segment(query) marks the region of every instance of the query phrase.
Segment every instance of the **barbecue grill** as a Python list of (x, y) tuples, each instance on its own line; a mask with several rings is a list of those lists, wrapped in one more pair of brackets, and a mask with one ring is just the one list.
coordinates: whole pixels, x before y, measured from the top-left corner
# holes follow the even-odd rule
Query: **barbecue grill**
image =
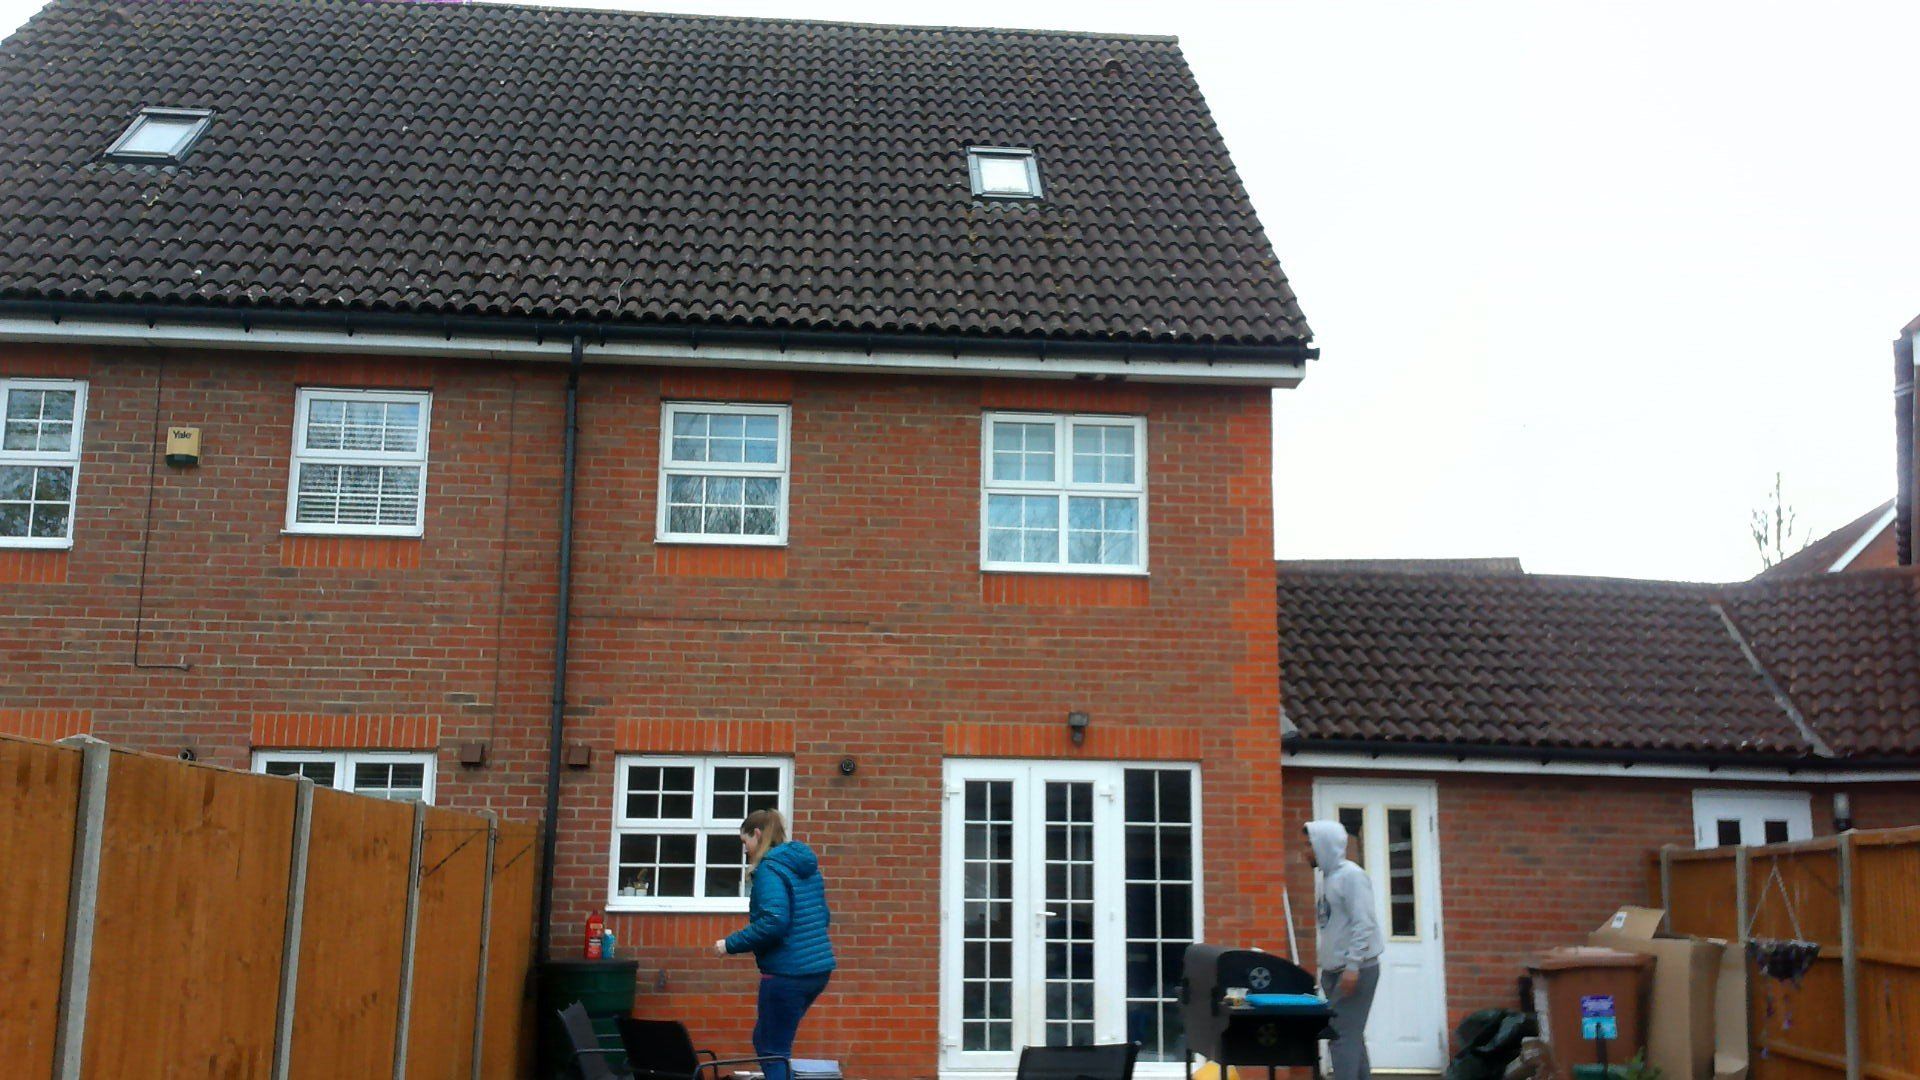
[(1318, 1061), (1318, 1041), (1333, 1036), (1328, 1026), (1333, 1010), (1315, 994), (1314, 978), (1307, 971), (1283, 958), (1255, 950), (1196, 944), (1186, 949), (1181, 997), (1189, 1054), (1200, 1054), (1223, 1067), (1236, 1066), (1265, 1066), (1271, 1072), (1279, 1066), (1312, 1065)]

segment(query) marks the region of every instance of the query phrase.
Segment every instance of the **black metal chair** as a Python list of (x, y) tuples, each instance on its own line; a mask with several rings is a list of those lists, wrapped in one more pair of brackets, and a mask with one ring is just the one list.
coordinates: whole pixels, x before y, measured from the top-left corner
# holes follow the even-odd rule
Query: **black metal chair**
[(622, 1015), (615, 1020), (634, 1076), (640, 1080), (700, 1080), (701, 1073), (712, 1070), (708, 1080), (721, 1080), (721, 1068), (738, 1065), (761, 1064), (771, 1061), (791, 1062), (787, 1057), (752, 1057), (721, 1059), (712, 1051), (696, 1049), (687, 1028), (677, 1021), (641, 1019)]
[(625, 1050), (603, 1048), (593, 1024), (582, 1003), (576, 1002), (566, 1008), (558, 1011), (558, 1017), (569, 1046), (569, 1061), (583, 1080), (617, 1080), (633, 1076)]
[(1131, 1080), (1139, 1049), (1138, 1043), (1048, 1047), (1030, 1046), (1023, 1049), (1018, 1064), (1017, 1080)]

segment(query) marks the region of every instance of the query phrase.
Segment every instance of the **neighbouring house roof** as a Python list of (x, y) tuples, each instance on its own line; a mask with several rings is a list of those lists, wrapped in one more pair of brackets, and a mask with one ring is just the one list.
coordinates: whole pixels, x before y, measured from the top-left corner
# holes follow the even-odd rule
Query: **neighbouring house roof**
[(1320, 559), (1279, 560), (1277, 564), (1282, 573), (1313, 572), (1377, 571), (1410, 574), (1440, 573), (1494, 575), (1523, 575), (1525, 571), (1518, 557), (1481, 557), (1483, 558)]
[(1282, 695), (1288, 720), (1306, 746), (1317, 740), (1395, 745), (1447, 745), (1792, 756), (1816, 753), (1815, 736), (1842, 756), (1920, 754), (1920, 577), (1899, 570), (1721, 586), (1591, 578), (1366, 572), (1282, 572), (1278, 579)]
[(1773, 579), (1831, 572), (1839, 560), (1891, 525), (1892, 500), (1888, 500), (1840, 528), (1809, 543), (1798, 552), (1756, 575), (1760, 579)]
[[(489, 316), (870, 333), (949, 334), (1161, 344), (1288, 345), (1312, 338), (1176, 41), (1091, 34), (859, 25), (464, 4), (233, 0), (168, 3), (56, 0), (0, 47), (0, 100), (9, 130), (0, 152), (0, 297)], [(179, 166), (110, 163), (101, 157), (143, 106), (212, 109), (213, 121)], [(1045, 199), (1019, 202), (975, 199), (968, 180), (969, 145), (1028, 147), (1037, 152)]]

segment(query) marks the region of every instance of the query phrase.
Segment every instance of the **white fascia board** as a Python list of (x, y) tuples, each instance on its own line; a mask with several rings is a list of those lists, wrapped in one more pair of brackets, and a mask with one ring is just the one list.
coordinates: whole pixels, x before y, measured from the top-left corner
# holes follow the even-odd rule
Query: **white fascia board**
[(1654, 763), (1546, 761), (1484, 757), (1460, 759), (1455, 756), (1374, 754), (1344, 751), (1316, 751), (1309, 748), (1288, 752), (1284, 757), (1284, 767), (1395, 773), (1458, 773), (1608, 777), (1627, 779), (1673, 779), (1795, 784), (1849, 784), (1920, 781), (1920, 770), (1869, 770), (1845, 771), (1738, 766), (1716, 767)]
[[(939, 351), (819, 349), (798, 346), (782, 349), (737, 344), (689, 345), (667, 342), (615, 341), (584, 344), (583, 359), (595, 363), (803, 370), (877, 374), (1048, 378), (1113, 377), (1142, 382), (1295, 387), (1305, 375), (1305, 361), (1176, 361), (1081, 355), (1043, 357), (1037, 348), (1032, 354), (957, 355)], [(502, 337), (461, 334), (358, 332), (278, 327), (245, 328), (192, 321), (147, 323), (103, 320), (0, 317), (0, 341), (166, 347), (188, 347), (529, 361), (564, 362), (570, 358), (570, 341), (563, 337)]]
[(1890, 506), (1876, 522), (1828, 568), (1828, 572), (1839, 572), (1844, 570), (1877, 538), (1892, 524), (1897, 512), (1897, 506)]

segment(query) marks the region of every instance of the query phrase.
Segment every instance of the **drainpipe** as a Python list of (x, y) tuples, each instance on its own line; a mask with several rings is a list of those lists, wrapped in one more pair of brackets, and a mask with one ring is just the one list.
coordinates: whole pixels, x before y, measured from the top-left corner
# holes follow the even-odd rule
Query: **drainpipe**
[(550, 959), (557, 838), (557, 818), (559, 814), (570, 619), (571, 573), (577, 455), (579, 379), (583, 362), (583, 339), (577, 332), (572, 338), (571, 357), (566, 387), (563, 473), (552, 689), (549, 723), (548, 773), (543, 823), (537, 957), (542, 964)]
[(1913, 522), (1915, 487), (1914, 458), (1915, 418), (1913, 340), (1910, 326), (1894, 343), (1895, 365), (1896, 458), (1897, 462), (1896, 505), (1894, 524), (1898, 566), (1913, 564)]

